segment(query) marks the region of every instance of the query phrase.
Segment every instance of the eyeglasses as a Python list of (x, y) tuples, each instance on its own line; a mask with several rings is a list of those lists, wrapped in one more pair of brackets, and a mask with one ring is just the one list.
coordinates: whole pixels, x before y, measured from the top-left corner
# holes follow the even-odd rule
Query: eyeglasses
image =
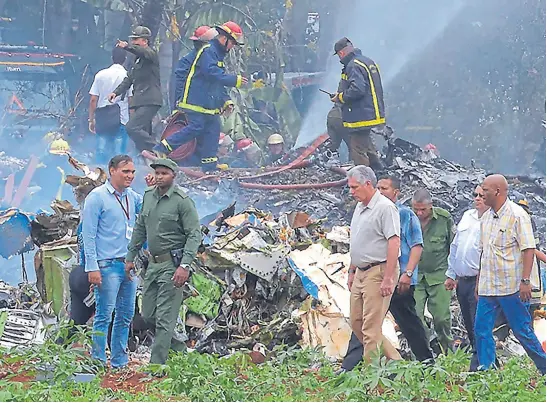
[(474, 192), (473, 195), (474, 198), (478, 197), (483, 198), (484, 198), (484, 194), (479, 194), (481, 193)]

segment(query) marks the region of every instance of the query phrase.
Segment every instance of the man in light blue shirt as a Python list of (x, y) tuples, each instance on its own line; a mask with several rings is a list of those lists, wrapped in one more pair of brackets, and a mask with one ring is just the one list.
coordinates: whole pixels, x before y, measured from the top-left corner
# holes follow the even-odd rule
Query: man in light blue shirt
[(384, 176), (378, 182), (378, 190), (386, 197), (396, 204), (399, 212), (401, 232), (400, 254), (399, 258), (400, 274), (399, 280), (391, 301), (389, 309), (403, 334), (407, 340), (413, 353), (420, 362), (433, 362), (433, 357), (423, 325), (416, 311), (416, 302), (414, 298), (414, 289), (418, 279), (418, 264), (423, 248), (423, 237), (419, 219), (409, 207), (397, 202), (401, 185), (400, 180), (394, 176)]
[(124, 260), (137, 216), (142, 204), (142, 197), (130, 188), (135, 175), (135, 166), (130, 156), (118, 155), (111, 159), (108, 166), (110, 177), (108, 182), (93, 190), (86, 198), (83, 211), (83, 228), (82, 233), (85, 256), (85, 270), (88, 274), (89, 282), (94, 285), (96, 305), (96, 312), (93, 327), (93, 340), (92, 357), (106, 364), (106, 336), (115, 309), (115, 315), (111, 339), (111, 364), (113, 368), (120, 368), (128, 364), (127, 345), (131, 321), (134, 314), (137, 283), (137, 279), (126, 275)]

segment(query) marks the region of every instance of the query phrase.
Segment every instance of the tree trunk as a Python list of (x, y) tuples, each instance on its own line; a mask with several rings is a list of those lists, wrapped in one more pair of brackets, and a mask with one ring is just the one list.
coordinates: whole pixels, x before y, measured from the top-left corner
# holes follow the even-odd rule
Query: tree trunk
[(181, 51), (181, 43), (178, 39), (172, 42), (172, 54), (171, 69), (171, 73), (169, 83), (169, 100), (171, 106), (176, 102), (175, 97), (175, 77), (174, 72), (178, 63)]
[(144, 5), (141, 14), (140, 24), (147, 27), (151, 30), (152, 34), (151, 42), (153, 42), (159, 31), (161, 24), (165, 7), (167, 4), (167, 0), (147, 0)]
[(45, 36), (47, 45), (58, 52), (65, 53), (69, 51), (71, 43), (72, 15), (72, 0), (44, 0), (46, 3), (46, 31)]

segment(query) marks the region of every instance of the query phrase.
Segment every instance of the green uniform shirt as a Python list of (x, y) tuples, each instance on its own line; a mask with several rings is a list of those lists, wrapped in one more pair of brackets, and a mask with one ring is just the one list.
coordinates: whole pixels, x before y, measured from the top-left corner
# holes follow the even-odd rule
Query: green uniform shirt
[(113, 92), (118, 96), (125, 94), (133, 85), (133, 95), (130, 106), (132, 109), (141, 106), (161, 106), (163, 100), (160, 79), (160, 69), (158, 53), (151, 47), (143, 47), (135, 45), (128, 45), (125, 50), (135, 55), (137, 58), (133, 66), (126, 77)]
[(428, 285), (437, 285), (443, 283), (446, 278), (445, 273), (448, 267), (448, 258), (450, 249), (450, 245), (455, 235), (455, 229), (453, 221), (449, 212), (439, 207), (433, 207), (431, 220), (423, 230), (423, 239), (424, 243), (423, 250), (419, 264), (418, 283), (425, 279)]
[(201, 234), (198, 214), (194, 203), (179, 186), (173, 185), (161, 198), (156, 187), (149, 187), (144, 194), (141, 213), (137, 218), (131, 241), (128, 247), (127, 261), (132, 262), (146, 240), (150, 253), (155, 256), (167, 253), (175, 249), (184, 249), (181, 265), (189, 265), (195, 257), (201, 241)]

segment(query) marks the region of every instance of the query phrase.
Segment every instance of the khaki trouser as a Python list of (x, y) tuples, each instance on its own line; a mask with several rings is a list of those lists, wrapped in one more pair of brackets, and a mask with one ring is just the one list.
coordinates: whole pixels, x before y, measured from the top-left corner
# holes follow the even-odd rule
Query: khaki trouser
[(375, 145), (371, 136), (370, 127), (359, 131), (353, 131), (349, 133), (350, 145), (349, 143), (350, 158), (354, 161), (355, 165), (362, 165), (369, 166), (374, 169), (377, 169), (380, 164)]
[[(369, 360), (372, 354), (380, 347), (384, 355), (388, 358), (394, 360), (401, 360), (402, 358), (399, 353), (385, 337), (382, 333), (382, 325), (385, 317), (390, 305), (391, 295), (387, 297), (382, 297), (380, 287), (384, 274), (385, 264), (381, 264), (364, 271), (357, 269), (351, 291), (350, 304), (350, 322), (353, 331), (364, 346), (364, 357), (365, 361)], [(394, 278), (394, 282), (399, 271), (397, 268)]]
[(331, 141), (331, 151), (336, 151), (344, 140), (349, 150), (351, 160), (357, 165), (371, 166), (375, 169), (380, 164), (375, 145), (371, 136), (370, 128), (366, 128), (356, 131), (351, 131), (344, 127), (340, 107), (332, 108), (327, 117), (327, 131)]

